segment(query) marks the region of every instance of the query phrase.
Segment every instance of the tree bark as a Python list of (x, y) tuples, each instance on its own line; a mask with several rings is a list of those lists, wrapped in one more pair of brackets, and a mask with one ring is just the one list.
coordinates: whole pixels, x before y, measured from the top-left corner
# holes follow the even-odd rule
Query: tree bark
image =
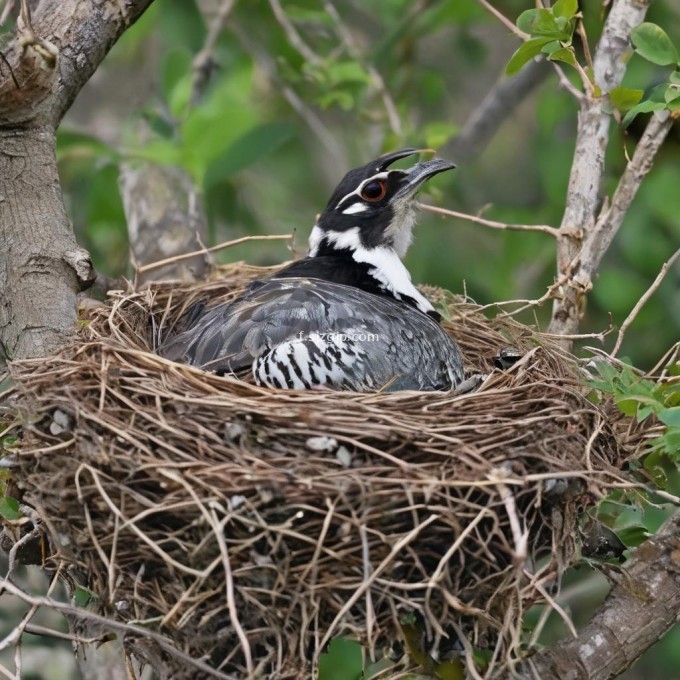
[[(200, 196), (193, 185), (191, 177), (181, 168), (161, 166), (146, 162), (135, 164), (125, 163), (121, 166), (119, 184), (124, 204), (131, 250), (138, 265), (144, 265), (200, 250), (207, 239), (207, 220)], [(183, 259), (137, 275), (137, 282), (172, 280), (192, 281), (204, 278), (209, 267), (208, 252), (188, 259)]]
[(539, 677), (557, 680), (610, 680), (623, 672), (677, 622), (680, 609), (680, 512), (675, 512), (657, 533), (640, 546), (623, 569), (609, 595), (593, 618), (577, 637), (564, 640), (545, 649), (527, 663), (529, 668), (518, 677), (528, 680)]
[(56, 167), (55, 138), (56, 128), (71, 103), (118, 38), (153, 1), (146, 0), (41, 0), (33, 4), (32, 19), (23, 14), (18, 20), (15, 34), (3, 54), (0, 76), (0, 244), (0, 356), (10, 359), (50, 354), (73, 334), (76, 318), (76, 294), (95, 279), (88, 253), (77, 245), (65, 210)]
[[(612, 118), (608, 108), (608, 94), (622, 82), (631, 50), (630, 39), (631, 30), (643, 21), (651, 0), (614, 0), (595, 53), (593, 67), (595, 84), (600, 93), (587, 93), (582, 100), (578, 121), (576, 144), (558, 244), (557, 261), (557, 279), (563, 282), (560, 295), (554, 302), (549, 332), (558, 335), (572, 335), (578, 333), (585, 295), (590, 287), (590, 282), (584, 283), (578, 276), (582, 262), (580, 258), (584, 239), (592, 239), (597, 226), (597, 218), (602, 205), (602, 188), (605, 172), (605, 157)], [(569, 349), (572, 341), (566, 340), (562, 344)]]
[(37, 355), (48, 348), (57, 347), (68, 338), (75, 322), (75, 294), (92, 279), (92, 269), (88, 253), (76, 245), (66, 213), (60, 189), (55, 156), (55, 132), (48, 126), (25, 128), (3, 128), (0, 133), (0, 230), (4, 247), (0, 256), (0, 289), (2, 293), (0, 308), (0, 332), (9, 357)]

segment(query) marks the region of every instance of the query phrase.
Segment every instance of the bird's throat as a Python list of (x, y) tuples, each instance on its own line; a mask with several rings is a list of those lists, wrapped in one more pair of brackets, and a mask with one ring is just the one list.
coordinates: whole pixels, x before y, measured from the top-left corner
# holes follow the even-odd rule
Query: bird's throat
[(315, 225), (310, 236), (310, 258), (337, 255), (344, 258), (350, 257), (354, 262), (368, 266), (368, 273), (377, 283), (380, 288), (397, 299), (410, 301), (424, 313), (433, 312), (432, 304), (416, 289), (411, 280), (411, 276), (396, 250), (388, 245), (369, 248), (362, 245), (358, 227), (341, 232), (325, 231)]

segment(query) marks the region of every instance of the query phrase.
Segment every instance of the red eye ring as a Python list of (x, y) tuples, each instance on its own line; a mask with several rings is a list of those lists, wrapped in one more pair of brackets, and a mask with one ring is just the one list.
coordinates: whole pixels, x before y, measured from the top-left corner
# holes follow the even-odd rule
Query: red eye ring
[(360, 195), (362, 199), (371, 202), (375, 202), (379, 201), (385, 197), (387, 190), (387, 183), (383, 180), (370, 180), (362, 187)]

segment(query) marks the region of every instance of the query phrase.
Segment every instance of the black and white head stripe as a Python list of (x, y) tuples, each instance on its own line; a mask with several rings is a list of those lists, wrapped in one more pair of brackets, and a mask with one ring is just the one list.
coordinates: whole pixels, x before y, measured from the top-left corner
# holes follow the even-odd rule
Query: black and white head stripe
[(348, 172), (338, 185), (310, 235), (310, 258), (341, 256), (363, 266), (375, 286), (399, 300), (407, 300), (425, 313), (433, 313), (432, 305), (412, 284), (410, 274), (401, 261), (412, 242), (412, 230), (416, 220), (415, 195), (424, 182), (436, 174), (454, 168), (452, 163), (439, 159), (420, 162), (407, 169), (388, 169), (391, 163), (419, 152), (415, 149), (405, 149), (385, 156)]
[(354, 214), (370, 210), (371, 204), (376, 203), (384, 199), (388, 191), (388, 184), (391, 174), (393, 179), (398, 171), (380, 172), (364, 180), (358, 187), (341, 198), (338, 202), (334, 209), (344, 214)]

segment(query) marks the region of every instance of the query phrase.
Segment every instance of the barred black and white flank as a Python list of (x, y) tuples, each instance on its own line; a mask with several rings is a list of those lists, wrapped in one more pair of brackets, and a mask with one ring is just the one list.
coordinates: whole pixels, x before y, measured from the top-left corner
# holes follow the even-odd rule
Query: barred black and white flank
[(410, 245), (415, 218), (415, 195), (422, 184), (433, 175), (455, 167), (441, 158), (419, 163), (406, 170), (388, 169), (396, 160), (418, 153), (416, 149), (407, 149), (384, 156), (348, 173), (339, 184), (310, 235), (310, 254), (267, 279), (253, 282), (240, 299), (201, 310), (188, 328), (165, 342), (158, 351), (166, 358), (226, 374), (250, 367), (258, 383), (279, 388), (313, 388), (322, 386), (356, 391), (399, 390), (449, 390), (463, 380), (462, 360), (457, 346), (439, 324), (439, 316), (430, 303), (412, 284), (410, 275), (401, 260)]

